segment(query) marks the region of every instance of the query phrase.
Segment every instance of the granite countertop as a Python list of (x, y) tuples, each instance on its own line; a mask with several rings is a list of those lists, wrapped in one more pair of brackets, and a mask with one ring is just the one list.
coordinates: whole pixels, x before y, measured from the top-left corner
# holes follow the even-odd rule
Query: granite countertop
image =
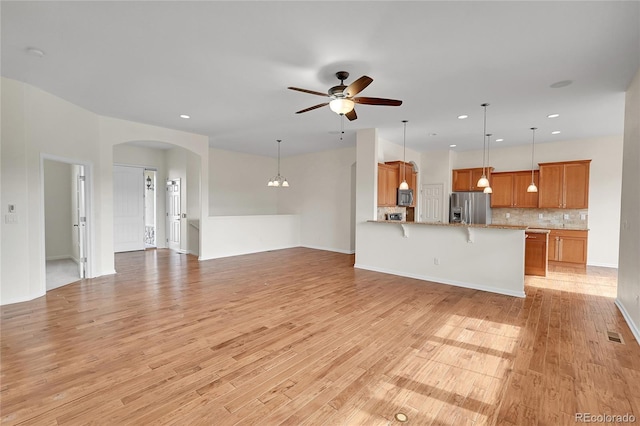
[(417, 225), (437, 226), (478, 228), (501, 229), (526, 230), (528, 226), (522, 225), (513, 225), (473, 224), (450, 223), (436, 222), (408, 222), (404, 221), (384, 220), (369, 220), (366, 222), (381, 223), (389, 223)]
[(552, 230), (565, 230), (588, 231), (588, 228), (568, 227), (546, 227), (522, 225), (492, 224), (487, 225), (483, 224), (468, 224), (454, 223), (432, 222), (411, 222), (391, 220), (369, 220), (366, 222), (381, 223), (391, 223), (402, 224), (421, 225), (436, 226), (459, 227), (484, 228), (503, 229), (525, 230), (532, 233), (548, 233)]

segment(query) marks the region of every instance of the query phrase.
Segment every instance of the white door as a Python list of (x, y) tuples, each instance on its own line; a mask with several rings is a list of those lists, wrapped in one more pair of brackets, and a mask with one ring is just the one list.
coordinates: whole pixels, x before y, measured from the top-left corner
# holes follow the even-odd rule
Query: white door
[(180, 179), (173, 179), (166, 182), (167, 202), (167, 238), (168, 248), (173, 250), (180, 251), (181, 233), (181, 204)]
[(423, 202), (422, 215), (422, 221), (427, 222), (443, 222), (443, 204), (444, 200), (443, 193), (444, 184), (424, 184), (422, 187), (422, 198)]
[(114, 251), (117, 252), (144, 250), (144, 190), (145, 186), (144, 181), (144, 168), (121, 166), (114, 166), (113, 178), (114, 190)]
[(74, 225), (76, 232), (76, 240), (78, 247), (78, 268), (80, 278), (86, 278), (87, 252), (86, 247), (87, 249), (86, 208), (86, 182), (84, 166), (78, 166), (76, 178), (77, 183), (76, 188), (76, 213), (75, 217), (77, 221)]

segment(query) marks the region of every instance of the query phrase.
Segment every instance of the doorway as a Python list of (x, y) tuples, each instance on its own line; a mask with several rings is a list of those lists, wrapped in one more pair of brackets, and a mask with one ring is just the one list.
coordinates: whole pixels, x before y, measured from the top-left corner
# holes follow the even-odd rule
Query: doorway
[(426, 184), (422, 185), (422, 222), (443, 222), (444, 185), (441, 183), (436, 184)]
[(42, 156), (41, 168), (43, 182), (44, 238), (45, 242), (44, 267), (45, 287), (47, 291), (75, 282), (88, 276), (89, 272), (88, 263), (90, 259), (88, 242), (89, 212), (87, 179), (88, 173), (88, 166), (83, 164), (77, 164), (70, 160)]
[(177, 251), (182, 252), (181, 247), (181, 220), (182, 216), (181, 211), (181, 180), (177, 178), (167, 180), (166, 185), (166, 213), (167, 211), (166, 231), (168, 248)]
[(145, 187), (144, 207), (145, 227), (145, 234), (144, 238), (145, 242), (145, 249), (150, 249), (157, 248), (156, 223), (156, 170), (148, 169), (144, 169)]

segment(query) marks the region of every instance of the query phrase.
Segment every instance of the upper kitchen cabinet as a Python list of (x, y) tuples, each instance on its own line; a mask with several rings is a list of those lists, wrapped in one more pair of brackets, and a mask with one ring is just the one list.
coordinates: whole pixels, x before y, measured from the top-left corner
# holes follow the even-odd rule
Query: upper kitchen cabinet
[[(534, 208), (538, 207), (538, 193), (528, 193), (527, 189), (531, 182), (531, 171), (519, 171), (515, 172), (500, 172), (492, 174), (490, 181), (493, 192), (491, 198), (491, 207), (506, 207), (529, 208)], [(538, 186), (539, 178), (539, 171), (534, 171), (533, 175), (534, 183)]]
[(394, 195), (393, 193), (394, 201), (394, 205), (396, 205), (396, 195), (395, 188), (396, 190), (403, 179), (406, 179), (409, 189), (413, 190), (414, 197), (413, 198), (413, 202), (410, 207), (415, 207), (417, 199), (417, 172), (415, 172), (412, 164), (400, 161), (392, 161), (390, 162), (385, 162), (385, 165), (395, 167), (397, 175), (397, 184), (394, 189)]
[[(452, 192), (463, 191), (477, 191), (481, 192), (484, 188), (477, 187), (476, 185), (483, 173), (483, 167), (478, 168), (458, 169), (452, 170)], [(487, 178), (491, 179), (492, 167), (485, 167), (485, 171)]]
[(396, 191), (399, 185), (398, 175), (398, 166), (394, 165), (379, 163), (378, 166), (378, 206), (386, 206), (384, 207), (396, 206), (396, 199), (397, 195)]
[(580, 209), (588, 208), (589, 180), (589, 169), (591, 160), (548, 163), (540, 163), (539, 188), (539, 208), (545, 208)]

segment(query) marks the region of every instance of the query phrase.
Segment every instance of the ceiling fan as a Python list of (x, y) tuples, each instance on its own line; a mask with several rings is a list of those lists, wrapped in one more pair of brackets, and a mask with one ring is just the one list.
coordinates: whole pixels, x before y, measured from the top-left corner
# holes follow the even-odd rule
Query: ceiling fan
[(354, 97), (368, 86), (374, 80), (367, 76), (362, 76), (347, 86), (343, 82), (349, 77), (349, 73), (345, 71), (340, 71), (335, 74), (340, 81), (340, 84), (332, 87), (328, 90), (327, 94), (320, 92), (294, 87), (288, 87), (288, 89), (330, 98), (332, 99), (328, 102), (323, 103), (295, 112), (298, 114), (306, 112), (329, 105), (332, 111), (345, 116), (351, 121), (358, 119), (354, 107), (356, 103), (370, 105), (399, 106), (402, 104), (402, 100), (368, 97)]

